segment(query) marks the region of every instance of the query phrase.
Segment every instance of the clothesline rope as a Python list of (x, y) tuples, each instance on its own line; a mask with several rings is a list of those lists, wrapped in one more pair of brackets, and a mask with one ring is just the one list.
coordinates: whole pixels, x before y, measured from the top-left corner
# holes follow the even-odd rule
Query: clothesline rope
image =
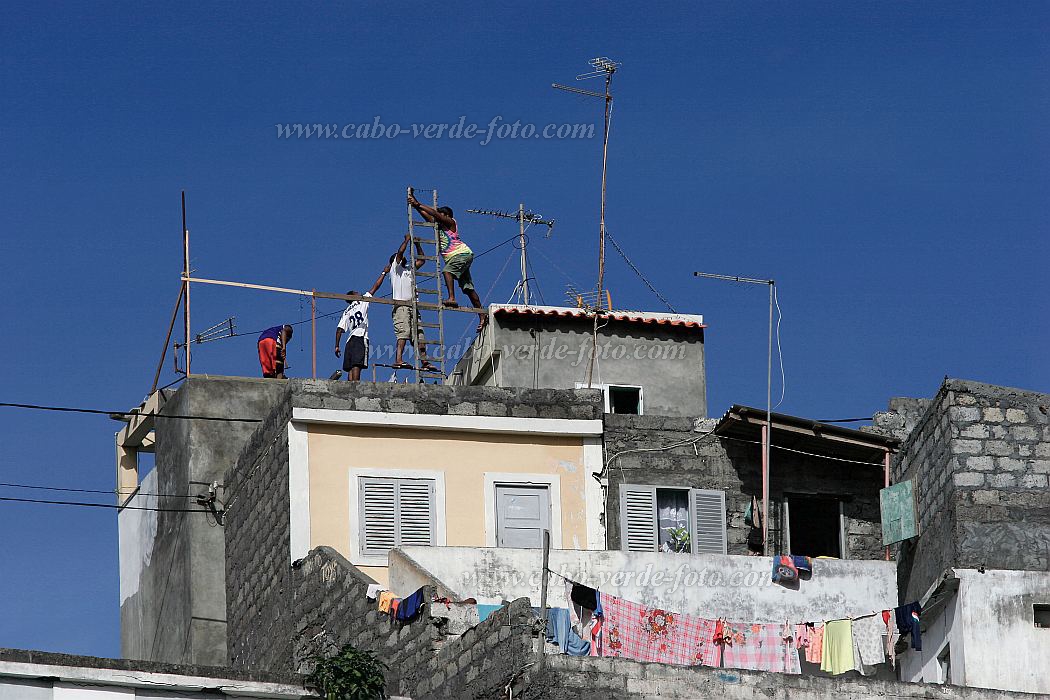
[[(901, 606), (894, 605), (885, 608), (860, 615), (850, 616), (839, 618), (812, 620), (791, 623), (785, 619), (784, 624), (790, 624), (811, 625), (850, 620), (853, 621), (864, 619), (878, 615), (881, 616), (883, 612), (892, 611)], [(592, 588), (586, 584), (575, 581), (552, 569), (548, 568), (543, 570), (573, 585), (583, 586)], [(722, 616), (712, 619), (720, 619), (727, 620), (728, 618)], [(597, 588), (593, 590), (601, 591)], [(763, 623), (766, 624), (775, 624), (773, 623)], [(928, 602), (927, 607), (931, 604)]]

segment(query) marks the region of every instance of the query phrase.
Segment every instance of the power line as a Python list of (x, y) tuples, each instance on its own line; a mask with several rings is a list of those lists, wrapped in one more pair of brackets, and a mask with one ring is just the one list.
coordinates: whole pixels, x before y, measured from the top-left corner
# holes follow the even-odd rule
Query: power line
[(625, 261), (628, 265), (651, 291), (665, 304), (672, 313), (678, 313), (671, 303), (660, 293), (629, 258), (612, 235), (606, 229), (606, 234), (615, 249)]
[[(474, 254), (474, 260), (505, 245), (520, 238), (520, 235), (516, 235), (480, 253)], [(526, 247), (527, 245), (527, 236), (526, 238)]]
[[(112, 416), (136, 416), (143, 417), (151, 414), (144, 414), (133, 411), (115, 411), (74, 407), (64, 407), (17, 403), (5, 402), (0, 402), (0, 407), (47, 411), (77, 413)], [(155, 418), (194, 420), (225, 422), (262, 422), (262, 419), (250, 418), (236, 418), (209, 416), (155, 414)]]
[[(0, 487), (13, 488), (19, 488), (33, 490), (40, 490), (79, 493), (101, 494), (110, 495), (120, 495), (119, 490), (108, 490), (86, 489), (66, 487), (43, 486), (4, 482), (0, 482)], [(129, 495), (138, 495), (152, 497), (189, 498), (194, 499), (198, 497), (194, 495), (154, 493), (143, 493), (137, 492)]]
[(0, 501), (36, 504), (61, 505), (123, 510), (137, 510), (161, 512), (172, 512), (191, 513), (196, 512), (205, 513), (209, 513), (212, 511), (201, 509), (157, 508), (142, 506), (124, 506), (112, 504), (87, 503), (81, 502), (7, 497), (0, 496)]

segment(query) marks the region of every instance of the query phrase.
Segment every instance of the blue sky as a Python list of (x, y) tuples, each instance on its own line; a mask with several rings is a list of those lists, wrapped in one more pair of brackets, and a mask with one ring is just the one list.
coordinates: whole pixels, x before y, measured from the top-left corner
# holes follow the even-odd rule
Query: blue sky
[[(869, 416), (895, 395), (931, 396), (945, 375), (1048, 391), (1049, 243), (1050, 6), (1045, 3), (711, 3), (658, 6), (636, 3), (425, 4), (345, 3), (320, 7), (188, 2), (167, 9), (135, 3), (12, 2), (0, 27), (0, 195), (2, 206), (0, 400), (129, 409), (148, 391), (177, 289), (181, 263), (179, 192), (187, 190), (193, 266), (199, 276), (335, 291), (370, 286), (403, 232), (405, 186), (435, 187), (457, 212), (470, 207), (512, 209), (520, 202), (558, 222), (550, 241), (534, 234), (529, 248), (544, 301), (561, 304), (567, 284), (590, 288), (595, 282), (601, 139), (430, 140), (407, 137), (373, 140), (277, 139), (278, 123), (447, 122), (594, 123), (600, 133), (600, 101), (551, 90), (550, 82), (572, 83), (594, 55), (620, 59), (610, 150), (608, 228), (639, 267), (680, 311), (704, 314), (708, 324), (709, 412), (717, 416), (732, 403), (764, 403), (767, 290), (692, 278), (694, 270), (777, 279), (783, 315), (784, 411), (816, 418)], [(119, 656), (116, 514), (110, 511), (0, 502), (0, 645)], [(5, 419), (2, 482), (113, 489), (113, 422), (103, 417), (0, 411)], [(242, 332), (308, 318), (308, 304), (280, 295), (200, 287), (192, 295), (195, 331), (234, 315)], [(254, 337), (203, 345), (195, 355), (196, 372), (255, 374)], [(487, 301), (506, 302), (515, 281), (510, 245), (477, 260), (473, 273)], [(661, 304), (610, 250), (607, 281), (617, 307), (662, 310)], [(478, 252), (513, 235), (515, 224), (461, 215), (462, 236)], [(299, 333), (289, 353), (294, 377), (309, 373), (308, 333)], [(325, 374), (334, 369), (332, 318), (319, 332), (319, 361)], [(374, 341), (390, 341), (385, 309), (373, 310)]]

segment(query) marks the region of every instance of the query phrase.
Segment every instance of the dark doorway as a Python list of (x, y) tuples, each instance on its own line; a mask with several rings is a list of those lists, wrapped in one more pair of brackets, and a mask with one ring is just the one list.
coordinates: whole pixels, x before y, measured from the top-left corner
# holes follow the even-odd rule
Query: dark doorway
[(839, 499), (825, 496), (788, 495), (788, 531), (791, 554), (815, 557), (819, 556), (842, 557), (841, 544), (841, 515)]

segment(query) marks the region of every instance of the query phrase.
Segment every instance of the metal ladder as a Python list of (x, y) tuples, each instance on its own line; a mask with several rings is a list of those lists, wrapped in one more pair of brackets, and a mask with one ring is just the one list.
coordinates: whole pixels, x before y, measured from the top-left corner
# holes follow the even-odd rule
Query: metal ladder
[[(413, 282), (411, 326), (411, 335), (414, 349), (413, 358), (414, 380), (418, 385), (428, 378), (446, 380), (446, 354), (444, 333), (442, 276), (443, 261), (440, 249), (440, 239), (437, 224), (417, 220), (412, 205), (406, 205), (408, 210), (409, 259)], [(418, 341), (421, 329), (428, 349), (427, 358), (437, 367), (438, 371), (426, 371), (421, 368)], [(436, 310), (419, 308), (420, 294), (435, 297)], [(432, 208), (438, 208), (438, 191), (432, 190)], [(437, 339), (428, 338), (427, 330), (437, 330)], [(433, 280), (434, 287), (420, 286), (421, 281)], [(418, 256), (415, 243), (423, 247), (424, 255)], [(416, 227), (428, 230), (426, 236), (417, 234)], [(416, 260), (423, 260), (425, 264), (416, 270)], [(433, 255), (429, 255), (426, 246), (433, 246)], [(415, 191), (409, 186), (407, 193), (411, 196)], [(432, 268), (426, 263), (433, 263)]]

